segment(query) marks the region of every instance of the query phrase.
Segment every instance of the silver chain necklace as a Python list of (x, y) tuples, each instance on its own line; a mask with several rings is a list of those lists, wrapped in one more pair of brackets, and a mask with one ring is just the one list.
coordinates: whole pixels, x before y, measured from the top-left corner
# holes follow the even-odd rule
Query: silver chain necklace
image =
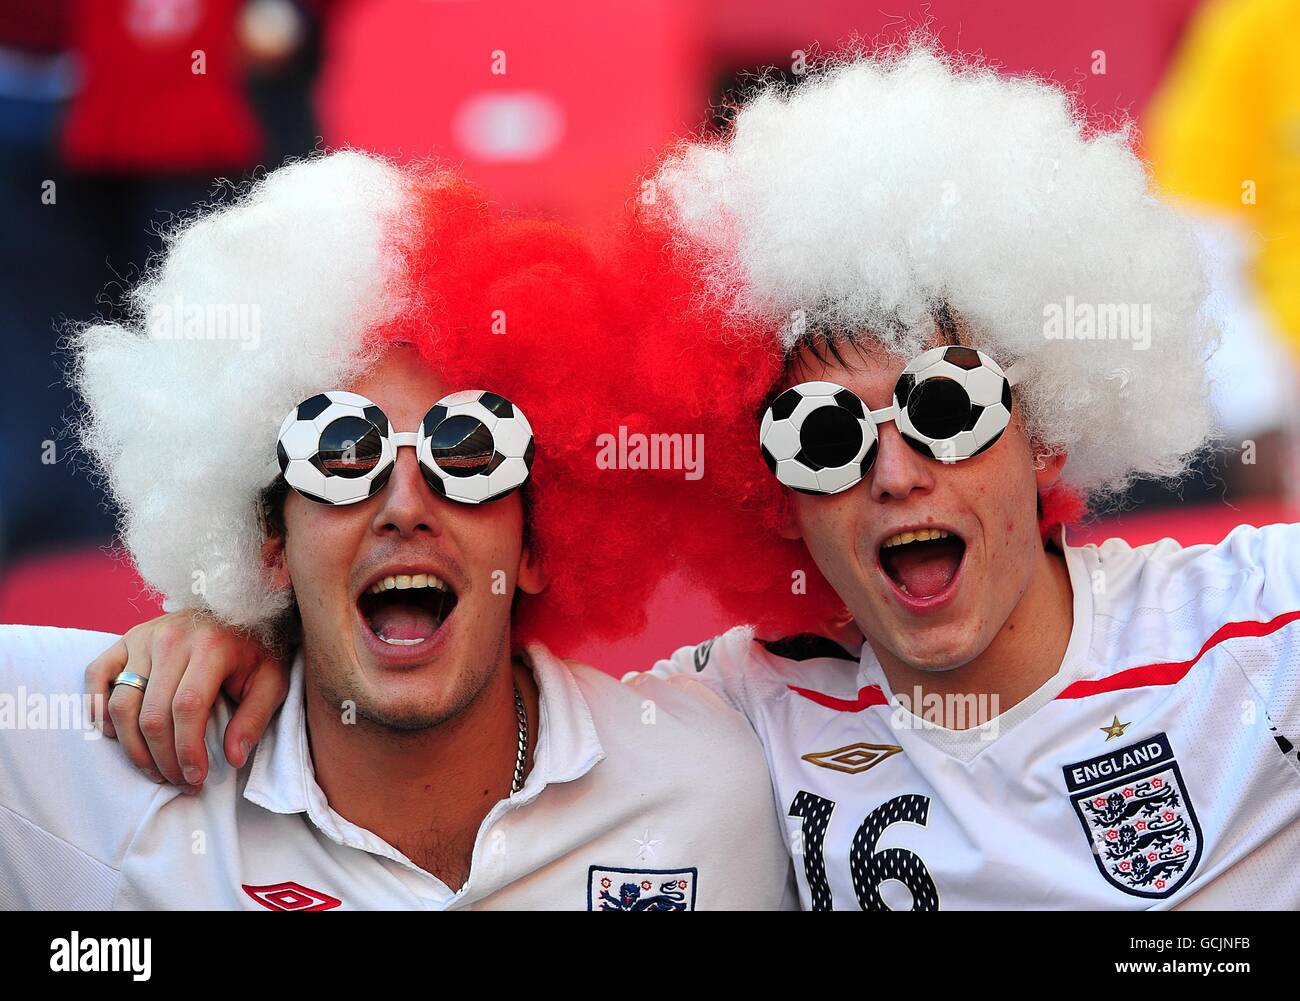
[(511, 796), (515, 795), (522, 789), (524, 782), (524, 774), (529, 731), (528, 726), (528, 720), (523, 699), (517, 684), (513, 683), (515, 705), (518, 722), (518, 747), (515, 767), (511, 790)]

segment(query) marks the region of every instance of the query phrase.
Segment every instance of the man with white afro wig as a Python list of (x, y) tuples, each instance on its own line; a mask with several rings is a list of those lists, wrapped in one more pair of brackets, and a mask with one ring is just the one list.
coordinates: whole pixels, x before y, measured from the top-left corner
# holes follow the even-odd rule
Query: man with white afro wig
[(654, 673), (703, 679), (748, 715), (766, 746), (780, 812), (789, 820), (803, 906), (813, 909), (1300, 907), (1300, 526), (1238, 527), (1219, 545), (1069, 546), (1062, 527), (1083, 512), (1080, 496), (1120, 489), (1131, 477), (1176, 475), (1211, 434), (1203, 366), (1214, 335), (1202, 312), (1206, 287), (1192, 232), (1152, 191), (1129, 130), (1093, 131), (1061, 89), (948, 57), (922, 44), (829, 62), (793, 87), (762, 86), (737, 110), (729, 134), (673, 148), (645, 187), (650, 232), (674, 249), (671, 279), (695, 283), (695, 305), (675, 324), (698, 323), (698, 347), (679, 376), (709, 419), (713, 464), (678, 550), (743, 627), (659, 663)]
[[(76, 336), (77, 378), (87, 403), (82, 435), (124, 512), (124, 536), (145, 578), (180, 611), (116, 637), (63, 629), (0, 626), (0, 699), (70, 699), (86, 681), (99, 697), (96, 715), (128, 754), (85, 738), (93, 726), (0, 727), (0, 907), (148, 909), (776, 909), (795, 896), (760, 746), (744, 717), (701, 686), (647, 677), (633, 686), (555, 656), (579, 631), (635, 629), (655, 578), (624, 558), (626, 538), (659, 538), (653, 504), (626, 503), (627, 522), (608, 518), (614, 486), (592, 460), (596, 434), (637, 419), (643, 401), (618, 378), (625, 363), (617, 288), (585, 243), (556, 223), (503, 217), (455, 173), (341, 152), (276, 170), (231, 203), (181, 223), (136, 296), (129, 323), (89, 325)], [(660, 847), (651, 863), (634, 840), (649, 828)], [(275, 642), (292, 666), (283, 668), (252, 636)], [(206, 851), (194, 854), (192, 831), (207, 831)], [(656, 726), (644, 726), (645, 705), (656, 705)], [(249, 749), (283, 700), (255, 754)], [(243, 700), (237, 715), (219, 692)]]

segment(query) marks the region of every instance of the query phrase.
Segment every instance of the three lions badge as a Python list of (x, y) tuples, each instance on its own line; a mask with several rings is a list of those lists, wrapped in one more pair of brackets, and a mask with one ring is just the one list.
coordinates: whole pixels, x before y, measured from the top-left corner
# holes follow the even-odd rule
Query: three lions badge
[(680, 870), (632, 869), (594, 866), (589, 868), (588, 910), (609, 911), (683, 911), (695, 909), (695, 889), (698, 872), (694, 867)]
[(1148, 898), (1167, 898), (1192, 875), (1199, 863), (1203, 842), (1201, 829), (1166, 734), (1161, 733), (1141, 741), (1063, 768), (1067, 789), (1093, 849), (1094, 858), (1103, 877), (1125, 893)]

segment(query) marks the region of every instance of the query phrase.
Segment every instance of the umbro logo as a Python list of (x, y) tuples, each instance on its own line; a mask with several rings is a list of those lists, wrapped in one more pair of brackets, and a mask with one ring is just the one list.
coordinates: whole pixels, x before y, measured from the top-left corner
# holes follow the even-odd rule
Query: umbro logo
[(320, 911), (332, 909), (341, 905), (342, 900), (292, 881), (260, 886), (241, 884), (242, 889), (261, 906), (274, 911)]
[(903, 751), (900, 745), (884, 745), (859, 742), (829, 751), (805, 754), (801, 759), (817, 766), (851, 774), (857, 774), (868, 770), (890, 757)]

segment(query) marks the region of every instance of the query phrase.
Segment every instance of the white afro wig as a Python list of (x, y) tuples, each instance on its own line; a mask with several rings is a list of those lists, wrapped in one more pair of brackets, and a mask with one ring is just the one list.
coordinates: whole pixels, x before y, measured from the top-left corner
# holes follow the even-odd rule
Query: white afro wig
[[(916, 353), (933, 334), (936, 310), (945, 306), (962, 325), (964, 340), (1007, 365), (1022, 360), (1027, 379), (1017, 388), (1026, 432), (1044, 447), (1069, 454), (1063, 481), (1080, 493), (1120, 489), (1133, 476), (1171, 477), (1180, 473), (1212, 432), (1204, 363), (1216, 337), (1202, 306), (1208, 291), (1197, 241), (1189, 224), (1154, 194), (1128, 129), (1094, 132), (1062, 89), (1035, 79), (1008, 78), (980, 65), (944, 57), (923, 41), (895, 50), (830, 61), (795, 86), (764, 85), (739, 109), (727, 138), (683, 143), (668, 154), (653, 178), (651, 215), (702, 268), (711, 304), (757, 321), (790, 351), (810, 329), (847, 332), (904, 354)], [(1070, 316), (1114, 317), (1131, 306), (1137, 327), (1108, 326), (1111, 337), (1086, 339)]]
[(235, 203), (178, 223), (167, 236), (167, 251), (131, 296), (129, 323), (88, 325), (75, 334), (76, 383), (87, 405), (79, 430), (85, 447), (103, 471), (122, 510), (122, 534), (144, 578), (169, 599), (168, 608), (202, 608), (231, 623), (254, 628), (269, 624), (290, 605), (290, 594), (272, 591), (261, 579), (264, 532), (255, 498), (273, 477), (276, 430), (284, 413), (322, 387), (346, 385), (369, 365), (363, 333), (400, 312), (392, 280), (400, 265), (392, 234), (405, 201), (406, 180), (398, 168), (358, 152), (340, 152), (284, 166), (248, 189)]

